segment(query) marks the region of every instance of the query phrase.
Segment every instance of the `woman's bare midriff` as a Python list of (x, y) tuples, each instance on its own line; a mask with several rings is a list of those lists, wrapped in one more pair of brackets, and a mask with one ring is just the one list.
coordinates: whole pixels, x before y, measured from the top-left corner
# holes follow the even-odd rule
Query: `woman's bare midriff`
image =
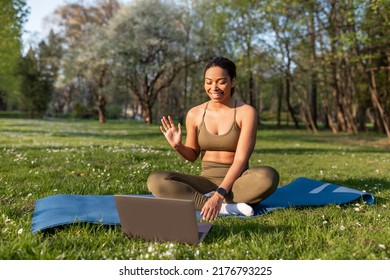
[(235, 153), (236, 152), (218, 151), (202, 151), (201, 157), (203, 161), (208, 161), (227, 164), (232, 164), (234, 159)]

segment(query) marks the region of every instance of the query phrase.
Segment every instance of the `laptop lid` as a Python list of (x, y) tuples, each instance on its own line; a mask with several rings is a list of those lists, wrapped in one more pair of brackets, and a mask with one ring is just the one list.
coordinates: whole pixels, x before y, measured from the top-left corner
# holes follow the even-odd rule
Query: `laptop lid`
[(173, 241), (182, 243), (186, 243), (194, 245), (202, 241), (205, 237), (211, 228), (212, 224), (208, 223), (198, 223), (196, 217), (194, 202), (190, 200), (172, 199), (138, 196), (124, 195), (115, 195), (114, 197), (123, 233), (130, 237), (139, 237), (149, 241)]

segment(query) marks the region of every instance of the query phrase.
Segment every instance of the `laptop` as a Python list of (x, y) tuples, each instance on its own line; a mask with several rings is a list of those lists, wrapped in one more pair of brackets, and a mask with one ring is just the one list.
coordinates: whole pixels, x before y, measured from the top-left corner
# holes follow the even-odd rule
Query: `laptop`
[(129, 237), (138, 237), (148, 241), (170, 241), (194, 245), (202, 242), (212, 227), (211, 223), (197, 222), (195, 206), (193, 201), (189, 200), (159, 198), (143, 196), (119, 195), (114, 195), (115, 202), (122, 230), (125, 235)]

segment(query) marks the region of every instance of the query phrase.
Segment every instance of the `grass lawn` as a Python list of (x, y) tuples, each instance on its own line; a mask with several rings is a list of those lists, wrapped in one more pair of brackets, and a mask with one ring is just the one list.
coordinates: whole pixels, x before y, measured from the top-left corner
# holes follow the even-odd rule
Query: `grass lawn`
[(90, 194), (101, 195), (121, 193), (147, 193), (146, 180), (149, 173), (155, 170), (166, 169), (195, 174), (200, 172), (200, 162), (187, 163), (169, 147), (157, 126), (125, 121), (111, 121), (104, 125), (91, 121), (52, 121), (0, 118), (0, 259), (74, 259), (143, 259), (195, 259), (249, 259), (284, 260), (339, 259), (381, 260), (390, 258), (390, 145), (384, 136), (367, 134), (353, 135), (340, 134), (334, 135), (327, 131), (313, 134), (304, 130), (276, 129), (259, 130), (257, 143), (250, 165), (271, 165), (281, 173), (280, 185), (284, 185), (301, 176), (307, 177), (369, 192), (375, 196), (377, 202), (372, 206), (358, 200), (350, 205), (283, 209), (269, 214), (248, 219), (226, 218), (216, 220), (211, 231), (203, 243), (195, 247), (180, 244), (149, 242), (126, 238), (118, 227), (90, 224), (75, 224), (36, 234), (31, 233), (31, 223), (35, 200), (57, 194)]

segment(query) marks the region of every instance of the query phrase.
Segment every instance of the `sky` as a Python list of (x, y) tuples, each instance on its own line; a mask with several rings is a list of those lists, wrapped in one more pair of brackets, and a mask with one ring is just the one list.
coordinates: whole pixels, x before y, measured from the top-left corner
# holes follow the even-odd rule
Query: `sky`
[(30, 44), (37, 43), (42, 39), (46, 37), (46, 35), (51, 29), (44, 25), (44, 18), (49, 15), (53, 13), (56, 8), (71, 1), (67, 0), (26, 0), (26, 4), (30, 9), (30, 13), (27, 21), (24, 26), (25, 31), (23, 35), (23, 41), (26, 48)]

